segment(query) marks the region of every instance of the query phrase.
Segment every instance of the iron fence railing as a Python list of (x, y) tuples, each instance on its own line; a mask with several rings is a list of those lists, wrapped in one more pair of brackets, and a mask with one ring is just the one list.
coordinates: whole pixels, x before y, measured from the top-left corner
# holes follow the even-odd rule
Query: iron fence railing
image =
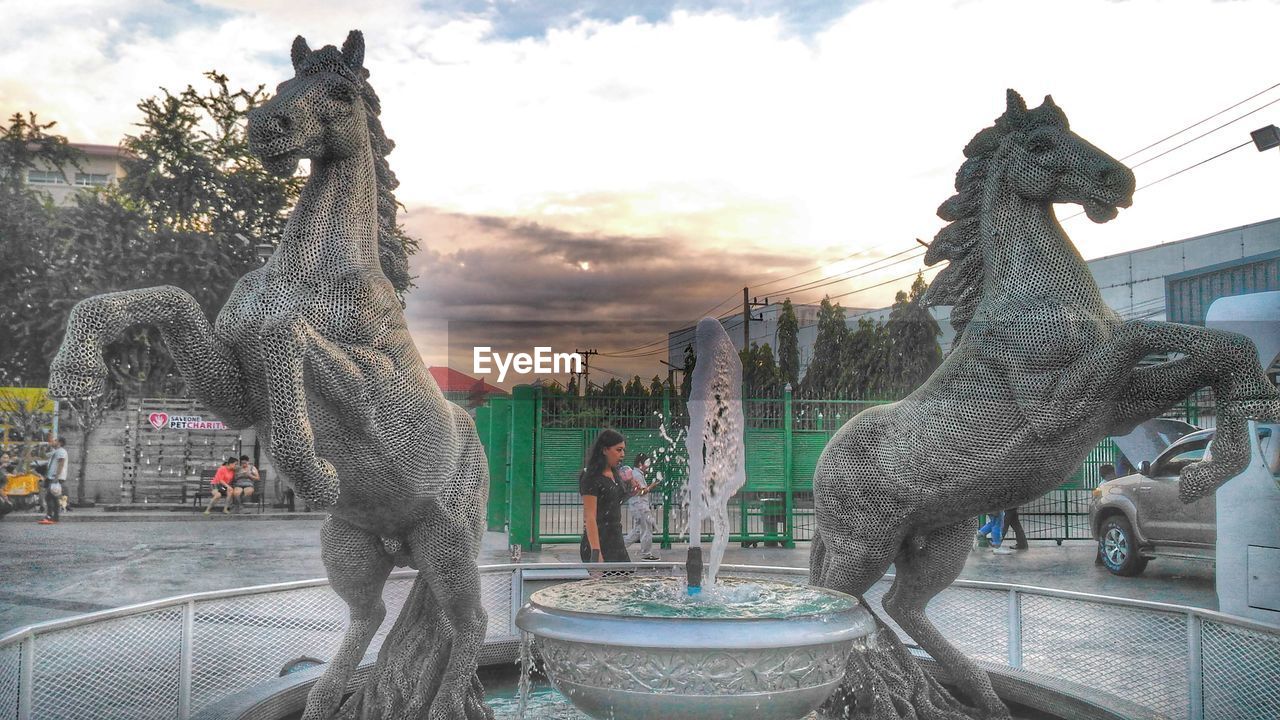
[[(515, 390), (511, 398), (494, 398), (477, 412), (477, 425), (489, 459), (491, 483), (487, 515), (489, 530), (507, 531), (510, 543), (529, 549), (546, 544), (576, 542), (583, 528), (576, 481), (586, 451), (602, 427), (612, 427), (624, 432), (630, 456), (643, 451), (656, 460), (649, 479), (662, 478), (663, 484), (656, 492), (656, 540), (665, 547), (688, 536), (681, 507), (687, 464), (683, 430), (688, 424), (685, 400), (669, 393), (646, 397), (564, 396), (526, 385)], [(818, 459), (834, 433), (855, 414), (886, 400), (818, 400), (798, 398), (786, 389), (779, 398), (744, 398), (746, 484), (731, 509), (732, 541), (753, 544), (779, 542), (789, 547), (812, 538), (812, 480)], [(1089, 491), (1099, 484), (1103, 464), (1119, 465), (1117, 446), (1109, 439), (1101, 441), (1062, 485), (1019, 509), (1030, 538), (1040, 540), (1090, 539), (1088, 520)], [(1189, 401), (1167, 415), (1204, 420), (1200, 408)]]
[[(345, 625), (345, 607), (323, 579), (182, 596), (25, 627), (0, 637), (0, 717), (31, 719), (188, 718), (222, 698), (277, 677), (283, 667), (303, 655), (325, 660), (335, 651)], [(1280, 628), (1197, 608), (990, 582), (958, 581), (932, 601), (927, 613), (943, 633), (971, 657), (1102, 691), (1167, 717), (1195, 720), (1243, 720), (1280, 717)], [(486, 645), (515, 647), (515, 614), (531, 589), (585, 574), (585, 570), (680, 572), (680, 563), (649, 563), (632, 565), (514, 564), (482, 566), (482, 603), (489, 617)], [(376, 651), (399, 612), (417, 573), (398, 570), (386, 586), (387, 619), (370, 647)], [(804, 569), (733, 565), (721, 571), (742, 577), (805, 578)], [(893, 580), (889, 574), (865, 594), (875, 608)]]

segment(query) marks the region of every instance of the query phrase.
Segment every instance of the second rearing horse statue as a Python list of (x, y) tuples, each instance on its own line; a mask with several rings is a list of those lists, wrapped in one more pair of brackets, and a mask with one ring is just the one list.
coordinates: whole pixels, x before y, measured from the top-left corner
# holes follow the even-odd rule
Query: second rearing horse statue
[[(426, 369), (406, 325), (397, 292), (408, 287), (407, 257), (396, 235), (396, 181), (384, 157), (393, 149), (379, 122), (380, 102), (366, 78), (363, 35), (353, 30), (340, 50), (330, 45), (313, 52), (299, 36), (291, 49), (295, 76), (280, 85), (273, 99), (249, 112), (249, 145), (270, 172), (292, 175), (302, 157), (311, 160), (311, 173), (274, 254), (263, 267), (242, 276), (212, 327), (190, 294), (170, 286), (99, 295), (82, 301), (72, 310), (63, 344), (51, 368), (50, 393), (61, 398), (100, 395), (106, 375), (101, 348), (135, 324), (156, 325), (193, 393), (231, 427), (255, 426), (274, 463), (306, 500), (331, 512), (321, 531), (323, 561), (332, 586), (350, 608), (350, 626), (309, 697), (303, 719), (346, 718), (484, 720), (491, 718), (475, 670), (486, 627), (477, 566), (488, 480), (487, 463), (471, 417), (446, 400)], [(371, 678), (339, 709), (349, 679), (386, 614), (381, 592), (395, 565), (410, 565), (420, 570), (405, 606), (386, 640)]]
[[(958, 703), (922, 673), (891, 631), (880, 629), (881, 649), (851, 658), (850, 685), (826, 705), (827, 715), (928, 720), (1010, 717), (983, 670), (951, 645), (925, 615), (926, 604), (960, 575), (973, 542), (977, 515), (1026, 503), (1063, 483), (1104, 436), (1125, 433), (1142, 421), (1160, 415), (1203, 386), (1213, 390), (1219, 415), (1210, 459), (1187, 467), (1181, 477), (1181, 496), (1187, 503), (1208, 493), (1246, 467), (1249, 448), (1247, 420), (1280, 421), (1280, 396), (1258, 364), (1252, 342), (1241, 336), (1194, 326), (1121, 318), (1105, 304), (1090, 271), (1053, 214), (1053, 203), (1079, 203), (1093, 222), (1107, 222), (1131, 202), (1135, 183), (1132, 171), (1071, 132), (1065, 114), (1050, 99), (1029, 111), (1020, 96), (1009, 90), (1005, 114), (969, 142), (956, 181), (957, 193), (937, 211), (949, 224), (938, 233), (925, 256), (926, 264), (949, 260), (926, 294), (927, 303), (953, 305), (952, 321), (959, 334), (951, 352), (931, 377), (904, 400), (860, 412), (835, 434), (816, 465), (814, 490), (818, 528), (811, 553), (811, 581), (861, 597), (893, 563), (897, 574), (882, 603), (887, 614), (938, 663), (975, 708)], [(1169, 352), (1176, 358), (1158, 365), (1139, 366), (1142, 357)]]

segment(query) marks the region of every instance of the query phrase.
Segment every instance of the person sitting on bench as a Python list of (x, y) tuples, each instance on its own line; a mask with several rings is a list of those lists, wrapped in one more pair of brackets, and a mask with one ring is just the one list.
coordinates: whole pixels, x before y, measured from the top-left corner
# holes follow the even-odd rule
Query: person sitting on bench
[(209, 507), (203, 513), (208, 515), (216, 505), (219, 499), (227, 498), (227, 502), (223, 512), (230, 513), (232, 487), (235, 477), (235, 466), (237, 462), (236, 457), (228, 457), (218, 469), (210, 484), (212, 496)]

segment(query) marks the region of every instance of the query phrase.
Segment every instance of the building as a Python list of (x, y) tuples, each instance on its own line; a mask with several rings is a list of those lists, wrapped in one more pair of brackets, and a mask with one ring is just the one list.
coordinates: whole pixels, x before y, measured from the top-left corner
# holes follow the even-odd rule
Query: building
[[(1212, 301), (1221, 297), (1280, 289), (1280, 217), (1127, 252), (1092, 259), (1087, 262), (1105, 302), (1123, 318), (1179, 322), (1203, 325), (1204, 315)], [(816, 305), (798, 306), (800, 377), (808, 368), (817, 336)], [(945, 353), (955, 340), (948, 306), (929, 310), (943, 331), (938, 341)], [(692, 338), (693, 327), (669, 334), (669, 361), (679, 366), (683, 361), (683, 349)], [(846, 323), (853, 328), (862, 319), (885, 323), (892, 308), (865, 310), (846, 308)], [(760, 337), (776, 349), (776, 311), (771, 326), (767, 315), (758, 330), (752, 322), (752, 342)], [(741, 315), (723, 320), (731, 339), (741, 348)], [(800, 307), (814, 309), (801, 316)], [(773, 303), (764, 309), (778, 308), (782, 305)]]
[(505, 391), (484, 381), (448, 367), (440, 366), (432, 366), (427, 369), (443, 393), (446, 399), (465, 408), (470, 408), (483, 403), (484, 399), (491, 395), (507, 395)]
[(125, 174), (121, 162), (124, 151), (115, 146), (71, 143), (70, 147), (82, 152), (81, 167), (68, 166), (63, 168), (47, 167), (28, 170), (26, 181), (28, 186), (49, 196), (57, 206), (66, 206), (73, 204), (75, 194), (84, 189), (105, 186), (122, 178)]

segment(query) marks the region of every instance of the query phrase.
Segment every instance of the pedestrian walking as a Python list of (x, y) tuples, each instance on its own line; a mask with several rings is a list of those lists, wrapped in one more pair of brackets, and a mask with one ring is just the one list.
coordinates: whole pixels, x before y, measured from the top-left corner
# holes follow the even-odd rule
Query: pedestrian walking
[(204, 511), (205, 515), (209, 515), (220, 499), (227, 499), (223, 510), (224, 514), (230, 513), (232, 492), (232, 485), (235, 479), (235, 466), (238, 460), (233, 456), (226, 459), (217, 470), (210, 484), (211, 492), (211, 499), (209, 507)]
[(661, 560), (653, 553), (652, 546), (653, 533), (655, 526), (655, 518), (651, 501), (653, 489), (658, 485), (659, 481), (646, 484), (646, 476), (649, 470), (650, 458), (646, 453), (638, 453), (635, 458), (631, 467), (623, 466), (624, 479), (629, 475), (632, 493), (627, 502), (632, 521), (632, 527), (624, 538), (625, 545), (629, 547), (631, 543), (639, 541), (642, 560), (651, 561)]
[(989, 537), (991, 544), (993, 553), (1002, 555), (1007, 554), (1011, 554), (1014, 550), (1002, 546), (1004, 518), (1004, 510), (996, 513), (988, 514), (988, 520), (978, 531), (979, 537)]
[(67, 462), (68, 456), (64, 442), (61, 438), (55, 437), (50, 440), (51, 452), (49, 458), (46, 472), (45, 495), (46, 516), (38, 522), (45, 525), (55, 524), (60, 520), (61, 508), (61, 498), (64, 483), (67, 477)]
[(1017, 506), (1005, 509), (1002, 533), (1002, 537), (1008, 537), (1011, 529), (1016, 539), (1014, 549), (1020, 550), (1028, 549), (1029, 545), (1025, 531), (1021, 524)]
[(628, 498), (628, 489), (621, 477), (619, 467), (626, 451), (625, 437), (614, 429), (603, 429), (590, 447), (584, 459), (584, 467), (579, 476), (579, 490), (583, 500), (584, 530), (580, 546), (580, 556), (584, 562), (629, 562), (630, 558), (623, 540), (621, 517), (621, 504)]

